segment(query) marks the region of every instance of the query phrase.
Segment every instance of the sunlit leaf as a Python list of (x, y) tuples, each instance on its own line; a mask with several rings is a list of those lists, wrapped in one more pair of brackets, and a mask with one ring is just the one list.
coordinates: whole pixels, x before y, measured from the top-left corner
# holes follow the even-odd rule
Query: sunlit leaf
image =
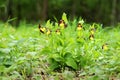
[(63, 21), (64, 19), (65, 23), (68, 23), (67, 16), (67, 14), (65, 13), (63, 13), (62, 18)]
[(50, 21), (49, 19), (46, 23), (46, 27), (48, 27), (48, 29), (51, 25)]
[(74, 59), (70, 57), (71, 58), (67, 58), (66, 63), (66, 64), (76, 70), (77, 69), (77, 65)]
[(5, 68), (5, 66), (0, 66), (0, 72), (4, 72)]
[(0, 48), (0, 52), (8, 54), (9, 52), (10, 54), (11, 49), (9, 48)]

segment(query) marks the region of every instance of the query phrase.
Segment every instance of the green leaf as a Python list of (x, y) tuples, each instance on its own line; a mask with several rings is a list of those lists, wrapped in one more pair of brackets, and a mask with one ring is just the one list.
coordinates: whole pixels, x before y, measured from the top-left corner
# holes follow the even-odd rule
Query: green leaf
[(43, 50), (40, 51), (40, 54), (50, 54), (51, 52), (50, 48), (49, 47), (45, 47), (41, 49)]
[(5, 53), (6, 54), (10, 53), (11, 49), (9, 48), (0, 48), (0, 53)]
[(50, 24), (50, 20), (47, 20), (46, 25), (46, 27), (50, 27), (51, 23)]
[(4, 72), (5, 68), (5, 66), (0, 66), (0, 72)]
[(7, 61), (3, 63), (4, 66), (8, 68), (9, 67), (15, 63), (11, 61)]
[(58, 54), (54, 54), (50, 57), (52, 58), (56, 61), (59, 62), (63, 60), (61, 56)]
[(84, 20), (82, 18), (81, 20), (80, 18), (79, 23), (84, 24)]
[(62, 17), (62, 21), (63, 20), (66, 22), (64, 23), (68, 23), (67, 17), (66, 13), (63, 13)]
[(57, 45), (60, 46), (64, 46), (64, 40), (60, 38), (58, 39), (57, 40)]
[(59, 63), (52, 59), (48, 60), (50, 61), (50, 68), (51, 70), (55, 70), (55, 69), (59, 68)]
[(72, 56), (72, 53), (68, 52), (64, 52), (66, 53), (63, 53), (64, 58), (66, 59)]
[(50, 69), (53, 70), (57, 69), (59, 66), (58, 65), (60, 64), (56, 63), (54, 63), (50, 65)]
[(67, 58), (66, 62), (67, 66), (69, 66), (76, 70), (77, 69), (77, 65), (74, 59), (72, 58)]

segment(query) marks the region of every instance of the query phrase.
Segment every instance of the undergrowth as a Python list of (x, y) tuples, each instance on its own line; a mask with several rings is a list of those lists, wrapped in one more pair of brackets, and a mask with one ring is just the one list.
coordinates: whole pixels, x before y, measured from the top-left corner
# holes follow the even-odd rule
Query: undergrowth
[(20, 24), (19, 28), (15, 28), (9, 24), (7, 23), (0, 23), (0, 79), (3, 80), (52, 80), (50, 79), (57, 80), (82, 80), (80, 79), (87, 80), (116, 80), (120, 78), (120, 40), (119, 36), (120, 32), (120, 27), (119, 25), (113, 28), (102, 28), (103, 26), (97, 23), (89, 24), (85, 23), (81, 18), (80, 20), (68, 21), (65, 12), (59, 22), (53, 22), (49, 20), (44, 24), (34, 25)]

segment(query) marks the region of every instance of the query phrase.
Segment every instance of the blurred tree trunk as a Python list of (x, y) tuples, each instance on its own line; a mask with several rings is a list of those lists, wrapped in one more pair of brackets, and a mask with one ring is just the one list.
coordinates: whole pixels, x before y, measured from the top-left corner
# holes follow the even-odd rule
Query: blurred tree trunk
[(120, 22), (120, 0), (117, 0), (117, 22)]
[(0, 5), (0, 19), (4, 21), (6, 20), (6, 7), (4, 6), (1, 7)]
[(42, 19), (43, 21), (46, 20), (47, 16), (48, 8), (48, 0), (43, 0), (43, 6), (42, 15)]
[(73, 4), (72, 5), (72, 18), (73, 20), (76, 14), (76, 6), (77, 0), (72, 0)]
[(112, 0), (112, 7), (111, 20), (111, 25), (114, 25), (116, 21), (116, 10), (117, 0)]
[(96, 21), (101, 23), (101, 16), (100, 18), (101, 14), (101, 10), (102, 0), (97, 0), (99, 1), (95, 4), (97, 5), (95, 9), (96, 15), (97, 13), (96, 17)]
[(21, 18), (21, 4), (19, 3), (17, 3), (17, 17), (16, 26), (18, 26), (20, 22)]
[(37, 18), (40, 20), (42, 16), (41, 15), (41, 3), (40, 5), (41, 0), (37, 0), (36, 6), (37, 10)]
[(7, 0), (7, 15), (6, 15), (8, 20), (9, 17), (10, 19), (13, 17), (12, 6), (13, 0)]

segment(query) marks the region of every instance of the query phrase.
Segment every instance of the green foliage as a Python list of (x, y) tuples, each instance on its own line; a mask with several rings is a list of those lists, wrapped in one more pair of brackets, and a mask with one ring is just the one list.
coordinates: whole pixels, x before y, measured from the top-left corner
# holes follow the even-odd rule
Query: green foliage
[[(11, 79), (13, 80), (18, 79), (22, 80), (29, 79), (33, 80), (46, 79), (72, 79), (70, 80), (75, 79), (81, 78), (90, 80), (97, 79), (108, 79), (114, 77), (119, 80), (120, 76), (120, 66), (119, 68), (120, 60), (120, 40), (119, 36), (120, 32), (120, 27), (114, 28), (104, 28), (104, 30), (100, 24), (93, 23), (92, 25), (85, 23), (81, 18), (80, 21), (75, 20), (72, 22), (68, 21), (67, 17), (65, 13), (63, 13), (62, 19), (64, 20), (67, 25), (67, 27), (63, 29), (61, 29), (59, 23), (56, 22), (55, 25), (49, 19), (46, 23), (44, 27), (46, 30), (50, 28), (50, 34), (48, 35), (45, 33), (41, 33), (38, 28), (38, 25), (29, 25), (25, 23), (21, 23), (19, 28), (15, 29), (10, 24), (6, 23), (0, 23), (0, 79)], [(78, 23), (82, 25), (81, 29), (77, 29), (78, 27)], [(57, 34), (56, 30), (59, 29), (61, 34)], [(90, 39), (90, 35), (94, 35), (93, 39)], [(103, 46), (107, 46), (106, 50)], [(93, 31), (95, 32), (91, 32), (91, 30)]]

